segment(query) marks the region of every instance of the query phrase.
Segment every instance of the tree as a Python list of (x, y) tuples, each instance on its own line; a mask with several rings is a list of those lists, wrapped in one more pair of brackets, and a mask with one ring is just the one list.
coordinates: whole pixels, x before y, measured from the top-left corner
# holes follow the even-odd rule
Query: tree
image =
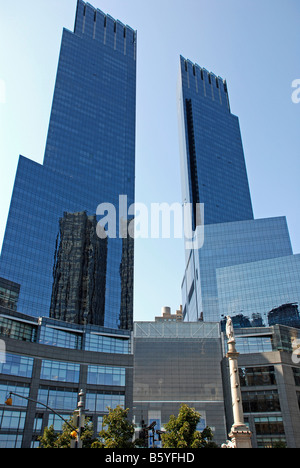
[[(71, 434), (73, 430), (67, 423), (64, 423), (62, 427), (62, 433), (55, 433), (54, 426), (46, 427), (42, 436), (38, 438), (40, 444), (40, 448), (44, 449), (51, 448), (70, 448), (72, 438)], [(86, 417), (84, 427), (81, 433), (81, 439), (83, 443), (83, 448), (90, 448), (95, 440), (93, 436), (94, 431), (93, 428), (93, 424)], [(72, 415), (69, 421), (68, 421), (71, 426), (73, 423), (73, 417)]]
[(46, 427), (44, 430), (43, 436), (39, 437), (38, 439), (40, 443), (40, 447), (39, 448), (49, 449), (50, 448), (58, 448), (56, 445), (58, 435), (55, 433), (53, 425), (49, 427)]
[(120, 406), (118, 406), (114, 409), (108, 408), (109, 413), (103, 417), (103, 425), (104, 429), (99, 433), (99, 437), (103, 442), (98, 440), (92, 444), (92, 448), (114, 448), (123, 449), (136, 448), (137, 442), (133, 442), (132, 440), (135, 430), (134, 425), (127, 420), (129, 409), (124, 409)]
[(286, 449), (287, 447), (286, 443), (283, 441), (277, 441), (273, 443), (273, 447), (271, 448), (282, 449)]
[(207, 427), (203, 432), (196, 431), (197, 427), (201, 417), (201, 415), (194, 409), (185, 404), (181, 406), (178, 416), (179, 417), (171, 416), (169, 421), (165, 426), (165, 433), (161, 436), (164, 448), (217, 448), (216, 444), (212, 442), (213, 436), (211, 429)]

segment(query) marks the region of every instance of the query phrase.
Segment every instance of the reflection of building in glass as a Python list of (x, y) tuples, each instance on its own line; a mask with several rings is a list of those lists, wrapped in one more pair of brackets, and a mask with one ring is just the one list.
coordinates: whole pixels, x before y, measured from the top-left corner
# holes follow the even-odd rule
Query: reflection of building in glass
[(186, 250), (186, 267), (182, 285), (183, 316), (185, 321), (219, 321), (228, 314), (232, 317), (235, 327), (239, 328), (243, 327), (268, 325), (268, 312), (274, 308), (286, 303), (299, 303), (300, 299), (299, 279), (300, 275), (300, 261), (293, 254), (286, 219), (282, 217), (266, 219), (254, 219), (238, 117), (232, 114), (230, 109), (227, 82), (181, 56), (178, 92), (183, 203), (192, 203), (193, 209), (193, 224), (195, 228), (195, 205), (200, 202), (204, 205), (204, 246), (198, 250)]
[(60, 232), (57, 239), (53, 275), (53, 285), (50, 312), (50, 316), (57, 319), (80, 324), (87, 324), (104, 325), (106, 281), (107, 247), (107, 238), (100, 239), (96, 233), (97, 222), (95, 216), (89, 216), (84, 212), (79, 213), (65, 213), (60, 222)]
[(298, 304), (284, 304), (274, 309), (268, 313), (268, 321), (270, 326), (272, 325), (279, 324), (288, 326), (296, 328), (300, 328), (300, 318), (299, 313)]
[[(121, 298), (120, 313), (119, 328), (124, 329), (133, 330), (133, 310), (134, 274), (134, 240), (129, 234), (127, 229), (126, 234), (122, 240), (122, 258), (120, 266), (121, 290)], [(128, 225), (133, 220), (129, 220), (127, 224)]]
[[(300, 301), (300, 255), (287, 255), (287, 256), (237, 265), (229, 267), (217, 269), (216, 273), (217, 277), (217, 288), (220, 314), (224, 316), (228, 315), (233, 316), (233, 321), (238, 315), (242, 314), (249, 319), (249, 326), (264, 326), (273, 325), (277, 323), (295, 327), (299, 326), (299, 317), (297, 305)], [(296, 304), (293, 306), (286, 306), (286, 304)]]
[(4, 278), (0, 278), (0, 307), (6, 308), (14, 310), (17, 310), (17, 304), (19, 296), (20, 290), (20, 285)]
[[(74, 32), (64, 28), (43, 165), (21, 156), (19, 161), (0, 261), (0, 275), (21, 285), (18, 310), (26, 315), (49, 316), (53, 282), (53, 257), (59, 222), (65, 212), (74, 213), (86, 211), (88, 216), (94, 216), (101, 203), (110, 203), (117, 208), (120, 194), (126, 196), (129, 206), (135, 202), (135, 129), (136, 107), (136, 31), (82, 1), (78, 0), (77, 5)], [(116, 329), (120, 327), (121, 293), (120, 265), (124, 256), (124, 247), (120, 238), (109, 238), (107, 242), (107, 261), (106, 270), (109, 280), (106, 284), (104, 326)], [(127, 314), (134, 313), (127, 308)]]

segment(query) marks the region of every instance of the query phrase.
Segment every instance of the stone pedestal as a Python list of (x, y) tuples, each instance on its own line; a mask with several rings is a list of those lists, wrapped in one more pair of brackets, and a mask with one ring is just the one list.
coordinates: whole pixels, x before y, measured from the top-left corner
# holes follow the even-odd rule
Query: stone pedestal
[(233, 425), (230, 433), (229, 436), (234, 447), (234, 448), (241, 449), (250, 449), (252, 448), (252, 444), (251, 440), (252, 434), (251, 432), (246, 425)]

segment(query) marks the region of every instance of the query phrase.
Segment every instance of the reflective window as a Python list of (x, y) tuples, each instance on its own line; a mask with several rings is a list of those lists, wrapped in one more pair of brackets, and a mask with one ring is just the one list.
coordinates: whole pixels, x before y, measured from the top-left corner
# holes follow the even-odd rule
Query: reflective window
[(59, 347), (71, 349), (82, 349), (82, 335), (75, 333), (70, 330), (70, 332), (56, 329), (48, 327), (41, 327), (39, 343), (42, 344)]
[(90, 384), (112, 386), (125, 386), (125, 376), (126, 372), (125, 368), (112, 367), (102, 366), (88, 366), (88, 372), (87, 383)]
[[(13, 392), (21, 396), (27, 397), (28, 399), (30, 390), (28, 385), (19, 383), (18, 384), (10, 382), (1, 382), (0, 387), (0, 402), (4, 402), (7, 398), (7, 396), (9, 392)], [(19, 407), (27, 407), (28, 403), (29, 402), (25, 399), (12, 395), (13, 403), (14, 406)]]
[(280, 443), (280, 444), (284, 443), (286, 446), (286, 438), (283, 436), (275, 436), (271, 437), (265, 436), (257, 436), (257, 447), (267, 449), (276, 447), (276, 444)]
[(272, 341), (272, 336), (259, 336), (255, 337), (236, 337), (236, 348), (240, 354), (250, 354), (264, 352), (270, 352), (273, 350)]
[(268, 391), (244, 392), (242, 392), (243, 408), (245, 413), (266, 412), (280, 412), (281, 410), (280, 404), (279, 397), (277, 390)]
[(21, 448), (22, 441), (23, 437), (22, 435), (13, 434), (9, 434), (1, 433), (0, 436), (0, 448), (6, 449), (5, 448), (11, 449), (14, 448)]
[(20, 285), (9, 281), (4, 278), (0, 278), (0, 306), (6, 308), (13, 310), (17, 310), (17, 305), (20, 287)]
[(114, 409), (119, 405), (124, 407), (125, 403), (125, 397), (124, 393), (110, 393), (98, 392), (96, 393), (92, 392), (88, 392), (86, 396), (86, 406), (90, 412), (99, 413), (108, 413), (108, 408)]
[[(48, 427), (53, 425), (55, 432), (62, 432), (64, 421), (58, 416), (52, 413), (49, 414), (48, 423)], [(61, 414), (65, 421), (69, 421), (70, 419), (70, 414)]]
[(0, 335), (1, 335), (22, 341), (36, 342), (37, 330), (37, 326), (32, 325), (6, 318), (0, 316)]
[(42, 363), (40, 379), (47, 380), (66, 382), (72, 382), (77, 383), (79, 382), (80, 366), (79, 364), (68, 363), (53, 361), (44, 360)]
[(35, 416), (33, 432), (41, 433), (42, 429), (43, 421), (44, 414), (42, 413), (37, 413)]
[(6, 363), (0, 363), (0, 374), (15, 375), (17, 376), (31, 378), (32, 374), (33, 366), (34, 359), (32, 358), (11, 354), (7, 353), (6, 356)]
[(17, 411), (1, 410), (0, 411), (0, 430), (20, 430), (20, 431), (24, 429), (26, 414), (26, 412)]
[[(77, 407), (78, 399), (78, 391), (73, 389), (49, 387), (45, 386), (40, 386), (38, 393), (38, 401), (48, 406), (53, 409), (66, 410), (74, 411)], [(43, 408), (42, 404), (36, 406)]]
[(86, 334), (85, 350), (108, 353), (117, 354), (130, 354), (130, 339), (126, 339), (103, 336), (95, 334)]
[(258, 435), (267, 434), (265, 435), (281, 434), (285, 434), (283, 421), (282, 417), (260, 417), (258, 418), (254, 418), (256, 433)]
[[(271, 326), (279, 324), (300, 329), (300, 311), (299, 307), (300, 301), (299, 283), (300, 279), (300, 255), (292, 255), (292, 252), (284, 251), (284, 246), (288, 237), (279, 230), (273, 231), (271, 224), (268, 231), (277, 237), (278, 247), (272, 246), (273, 240), (269, 242), (270, 233), (267, 237), (265, 241), (270, 243), (269, 252), (270, 257), (279, 257), (266, 259), (264, 252), (260, 253), (260, 258), (247, 263), (236, 265), (239, 257), (233, 258), (234, 266), (229, 266), (225, 268), (221, 268), (217, 271), (218, 293), (221, 314), (231, 316), (237, 319), (241, 317), (247, 318), (249, 323), (247, 326)], [(283, 249), (280, 257), (280, 248), (281, 244)]]
[(239, 373), (241, 386), (259, 386), (276, 385), (276, 381), (275, 370), (274, 366), (267, 367), (247, 368), (239, 368)]

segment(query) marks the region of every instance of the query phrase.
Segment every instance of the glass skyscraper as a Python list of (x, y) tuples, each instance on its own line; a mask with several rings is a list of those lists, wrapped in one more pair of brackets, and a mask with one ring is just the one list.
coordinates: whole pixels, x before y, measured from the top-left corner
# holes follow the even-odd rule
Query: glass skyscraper
[(181, 57), (178, 87), (178, 104), (183, 204), (189, 203), (192, 207), (192, 224), (195, 231), (199, 222), (196, 215), (198, 203), (204, 204), (204, 218), (199, 220), (204, 226), (204, 243), (201, 249), (186, 249), (186, 268), (182, 284), (183, 317), (185, 321), (223, 321), (227, 315), (233, 316), (233, 322), (236, 327), (273, 325), (278, 322), (300, 327), (299, 307), (300, 301), (300, 270), (299, 257), (293, 255), (287, 223), (284, 217), (265, 219), (254, 219), (241, 135), (238, 118), (231, 113), (227, 83), (220, 77)]
[[(42, 165), (20, 155), (2, 251), (0, 265), (0, 276), (20, 286), (18, 311), (33, 316), (49, 316), (50, 310), (54, 318), (70, 320), (79, 323), (93, 323), (112, 328), (132, 328), (133, 316), (133, 240), (116, 237), (97, 244), (96, 236), (90, 233), (90, 229), (95, 229), (97, 208), (100, 203), (109, 203), (118, 208), (120, 194), (127, 197), (128, 206), (135, 202), (135, 130), (136, 108), (136, 31), (82, 1), (78, 0), (74, 32), (64, 29), (63, 33), (51, 114), (43, 164)], [(73, 287), (77, 288), (77, 304), (75, 299)], [(62, 285), (64, 276), (70, 280)], [(92, 253), (99, 256), (91, 260)]]
[(185, 203), (191, 203), (195, 209), (195, 203), (205, 203), (205, 224), (211, 224), (253, 219), (253, 213), (241, 136), (238, 118), (231, 113), (226, 81), (181, 57), (180, 61), (179, 102), (181, 133), (182, 138), (181, 143), (182, 158), (183, 196)]

